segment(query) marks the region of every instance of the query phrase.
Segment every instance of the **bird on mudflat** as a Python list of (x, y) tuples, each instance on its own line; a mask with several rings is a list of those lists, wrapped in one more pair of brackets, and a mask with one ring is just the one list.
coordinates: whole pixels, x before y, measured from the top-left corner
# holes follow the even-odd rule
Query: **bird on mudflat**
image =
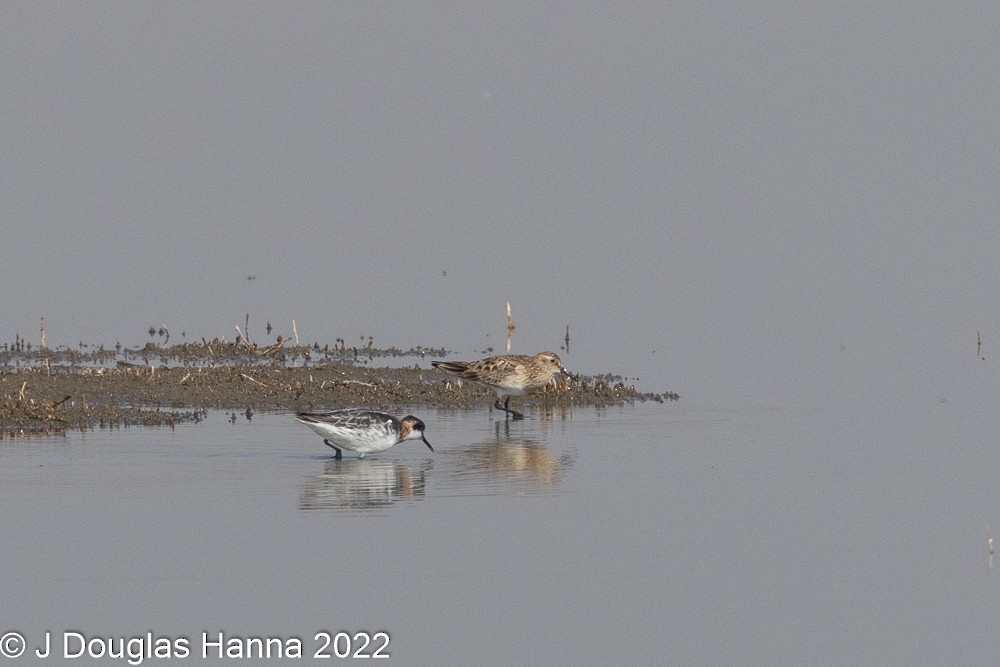
[(433, 452), (433, 448), (424, 435), (425, 425), (423, 421), (413, 416), (407, 416), (401, 419), (385, 413), (359, 408), (349, 408), (323, 412), (300, 412), (296, 414), (296, 419), (324, 438), (322, 442), (336, 451), (335, 459), (342, 459), (342, 449), (357, 453), (360, 458), (364, 458), (366, 454), (382, 452), (406, 440), (419, 438)]
[[(523, 394), (548, 385), (556, 374), (562, 373), (570, 377), (574, 377), (563, 365), (558, 355), (551, 352), (542, 352), (533, 356), (523, 355), (497, 355), (474, 361), (431, 361), (432, 366), (458, 378), (471, 381), (494, 391), (497, 396), (494, 406), (516, 420), (523, 419), (524, 414), (509, 408), (510, 397)], [(505, 399), (503, 404), (499, 403), (501, 398)]]

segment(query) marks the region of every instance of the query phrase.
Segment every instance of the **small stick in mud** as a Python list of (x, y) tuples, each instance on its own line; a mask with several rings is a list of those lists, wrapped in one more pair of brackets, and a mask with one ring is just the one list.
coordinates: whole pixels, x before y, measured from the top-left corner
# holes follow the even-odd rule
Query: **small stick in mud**
[(242, 377), (263, 387), (268, 387), (268, 385), (260, 381), (255, 379), (244, 373), (239, 373)]

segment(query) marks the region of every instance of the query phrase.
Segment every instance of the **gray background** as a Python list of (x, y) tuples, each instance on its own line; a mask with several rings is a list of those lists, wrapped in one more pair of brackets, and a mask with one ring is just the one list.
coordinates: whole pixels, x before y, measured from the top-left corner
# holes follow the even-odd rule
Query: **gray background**
[(939, 382), (941, 373), (921, 369), (928, 359), (959, 350), (973, 360), (976, 329), (983, 330), (988, 354), (995, 339), (998, 121), (998, 8), (988, 3), (557, 3), (486, 5), (412, 3), (9, 3), (0, 6), (0, 155), (0, 211), (5, 231), (0, 277), (0, 340), (38, 339), (38, 317), (45, 316), (49, 344), (144, 344), (149, 326), (167, 325), (175, 341), (233, 335), (250, 313), (250, 337), (263, 341), (266, 321), (287, 337), (295, 318), (302, 339), (324, 343), (372, 335), (379, 346), (443, 345), (465, 356), (504, 346), (504, 303), (511, 301), (518, 326), (513, 352), (557, 351), (568, 324), (573, 338), (566, 365), (583, 372), (615, 371), (639, 379), (639, 387), (713, 401), (752, 395), (762, 400), (824, 401), (882, 388)]

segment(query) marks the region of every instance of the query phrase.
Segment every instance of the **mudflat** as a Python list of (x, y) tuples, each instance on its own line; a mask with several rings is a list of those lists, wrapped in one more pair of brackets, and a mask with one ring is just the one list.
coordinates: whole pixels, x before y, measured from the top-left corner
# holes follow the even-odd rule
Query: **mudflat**
[[(329, 409), (353, 406), (392, 408), (419, 406), (469, 408), (489, 406), (495, 398), (490, 391), (470, 383), (460, 383), (430, 366), (430, 360), (448, 357), (444, 349), (413, 348), (409, 350), (310, 345), (293, 346), (281, 341), (267, 347), (215, 340), (166, 346), (150, 343), (139, 349), (81, 346), (77, 349), (31, 349), (21, 345), (0, 347), (0, 438), (34, 434), (56, 434), (70, 430), (200, 422), (208, 409), (224, 409), (250, 416), (257, 410)], [(607, 405), (646, 401), (664, 402), (680, 398), (675, 392), (652, 393), (639, 391), (623, 378), (610, 374), (555, 378), (551, 385), (516, 400), (518, 404), (543, 410), (578, 405)]]

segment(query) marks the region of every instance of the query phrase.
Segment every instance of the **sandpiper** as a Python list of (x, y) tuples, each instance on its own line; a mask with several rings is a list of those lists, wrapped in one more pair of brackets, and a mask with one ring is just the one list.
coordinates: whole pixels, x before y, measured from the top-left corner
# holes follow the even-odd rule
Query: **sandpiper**
[(295, 418), (324, 438), (324, 443), (336, 451), (335, 459), (342, 459), (342, 450), (355, 451), (362, 459), (366, 454), (385, 451), (406, 440), (420, 438), (433, 453), (433, 448), (424, 435), (425, 425), (423, 421), (413, 416), (406, 416), (401, 420), (389, 414), (358, 408), (350, 408), (323, 412), (298, 412)]
[[(533, 356), (521, 355), (498, 355), (470, 362), (458, 361), (431, 361), (432, 366), (462, 379), (471, 381), (491, 389), (498, 395), (494, 407), (503, 411), (516, 420), (523, 419), (524, 414), (509, 408), (510, 396), (521, 395), (532, 390), (543, 387), (550, 383), (554, 375), (562, 373), (572, 377), (571, 373), (563, 367), (558, 355), (551, 352), (543, 352)], [(501, 398), (505, 399), (503, 404), (499, 403)]]

